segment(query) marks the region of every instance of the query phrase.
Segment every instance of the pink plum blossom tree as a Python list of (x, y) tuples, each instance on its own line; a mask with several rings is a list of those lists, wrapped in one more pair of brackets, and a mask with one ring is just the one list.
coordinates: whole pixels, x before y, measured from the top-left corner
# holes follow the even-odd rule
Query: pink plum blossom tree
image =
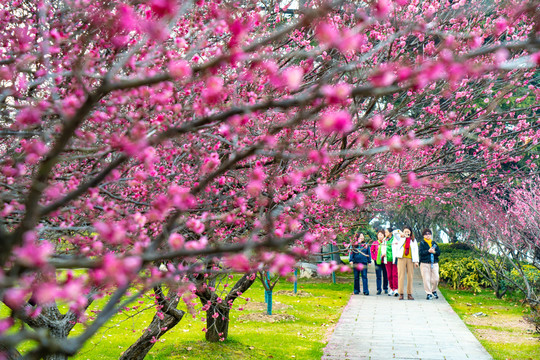
[[(254, 282), (254, 272), (265, 269), (285, 277), (298, 259), (317, 251), (355, 221), (357, 208), (369, 212), (378, 201), (419, 203), (427, 196), (452, 196), (460, 186), (487, 187), (504, 165), (519, 161), (529, 148), (537, 145), (540, 131), (533, 117), (540, 93), (536, 85), (540, 43), (537, 1), (421, 1), (415, 0), (353, 2), (314, 0), (291, 12), (283, 1), (175, 1), (16, 0), (0, 4), (0, 189), (0, 298), (10, 312), (0, 320), (0, 346), (12, 355), (21, 342), (32, 339), (37, 344), (25, 357), (59, 359), (74, 355), (119, 309), (151, 289), (155, 290), (157, 313), (149, 332), (155, 340), (183, 317), (178, 303), (200, 300), (206, 313), (208, 341), (226, 340), (230, 306)], [(215, 280), (234, 271), (245, 275), (223, 296), (216, 295)], [(90, 319), (84, 314), (91, 301), (107, 292), (111, 293), (97, 317)], [(80, 335), (67, 337), (76, 320), (86, 326)], [(337, 264), (323, 264), (322, 272), (337, 270)], [(150, 349), (147, 345), (134, 351), (142, 357)], [(68, 305), (68, 313), (59, 312), (58, 304)], [(171, 287), (164, 297), (162, 283)]]

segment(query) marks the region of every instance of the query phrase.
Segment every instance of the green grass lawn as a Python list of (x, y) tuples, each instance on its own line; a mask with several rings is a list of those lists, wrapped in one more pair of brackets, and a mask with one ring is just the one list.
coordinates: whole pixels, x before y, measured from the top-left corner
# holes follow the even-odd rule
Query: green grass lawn
[[(529, 309), (519, 301), (519, 297), (505, 296), (501, 299), (497, 299), (493, 293), (488, 290), (475, 294), (471, 291), (463, 290), (454, 290), (448, 287), (441, 286), (441, 290), (452, 307), (490, 354), (495, 360), (518, 359), (540, 359), (540, 338), (533, 333), (534, 328), (522, 318), (529, 313)], [(481, 312), (488, 316), (473, 316)]]
[[(188, 313), (177, 326), (167, 333), (154, 347), (145, 359), (210, 359), (214, 360), (229, 359), (310, 359), (321, 358), (323, 349), (352, 292), (352, 275), (340, 273), (337, 277), (337, 283), (333, 284), (331, 278), (306, 280), (301, 278), (298, 285), (299, 295), (293, 295), (293, 283), (283, 279), (275, 286), (273, 298), (274, 310), (272, 316), (265, 316), (264, 290), (258, 279), (243, 296), (252, 299), (248, 302), (239, 298), (234, 304), (235, 310), (231, 311), (231, 320), (228, 340), (221, 343), (209, 343), (204, 340), (204, 334), (202, 330), (206, 325), (205, 321), (201, 321), (202, 313), (194, 317)], [(115, 359), (133, 343), (150, 322), (154, 314), (152, 297), (145, 297), (131, 305), (132, 309), (117, 315), (97, 334), (91, 339), (74, 359), (102, 360)], [(94, 302), (87, 312), (90, 316), (101, 307), (105, 299)], [(77, 325), (71, 335), (79, 334), (83, 329), (81, 325)], [(24, 352), (31, 344), (24, 344), (18, 349)], [(0, 306), (0, 314), (7, 315), (5, 306)], [(179, 309), (186, 310), (182, 301)], [(140, 311), (145, 308), (151, 308), (146, 311)], [(242, 311), (236, 309), (243, 307)]]

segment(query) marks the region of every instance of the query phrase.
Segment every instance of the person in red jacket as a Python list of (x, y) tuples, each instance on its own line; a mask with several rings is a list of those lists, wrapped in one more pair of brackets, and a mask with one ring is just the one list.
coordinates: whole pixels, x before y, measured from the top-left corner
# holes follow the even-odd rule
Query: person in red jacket
[(398, 239), (394, 236), (392, 228), (385, 228), (386, 254), (386, 259), (385, 257), (386, 268), (389, 286), (390, 289), (388, 295), (391, 296), (398, 296), (398, 280), (397, 259), (394, 254), (397, 250)]
[(372, 243), (371, 248), (371, 257), (375, 264), (376, 279), (377, 289), (377, 295), (380, 295), (383, 289), (386, 294), (388, 294), (388, 281), (386, 269), (385, 265), (386, 261), (386, 246), (385, 235), (383, 230), (379, 230), (377, 233), (377, 240)]

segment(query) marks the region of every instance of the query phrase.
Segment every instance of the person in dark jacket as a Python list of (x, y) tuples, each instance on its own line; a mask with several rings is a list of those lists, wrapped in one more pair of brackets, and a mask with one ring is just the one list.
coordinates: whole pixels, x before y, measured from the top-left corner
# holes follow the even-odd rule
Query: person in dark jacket
[(437, 289), (439, 280), (439, 261), (440, 249), (436, 242), (433, 240), (432, 231), (429, 229), (423, 229), (423, 238), (419, 243), (418, 247), (420, 267), (420, 271), (423, 279), (424, 289), (427, 295), (427, 300), (438, 299)]
[(367, 274), (367, 265), (371, 262), (371, 258), (369, 248), (366, 243), (364, 233), (359, 233), (358, 243), (353, 246), (349, 258), (349, 262), (353, 265), (354, 277), (354, 294), (360, 294), (360, 274), (362, 275), (363, 295), (369, 295), (368, 283)]

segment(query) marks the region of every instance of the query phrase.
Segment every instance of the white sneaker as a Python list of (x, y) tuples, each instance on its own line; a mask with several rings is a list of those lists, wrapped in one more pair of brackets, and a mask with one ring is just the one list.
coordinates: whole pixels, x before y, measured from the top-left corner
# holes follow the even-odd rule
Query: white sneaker
[(388, 293), (388, 296), (393, 296), (394, 294), (394, 290), (390, 290)]

